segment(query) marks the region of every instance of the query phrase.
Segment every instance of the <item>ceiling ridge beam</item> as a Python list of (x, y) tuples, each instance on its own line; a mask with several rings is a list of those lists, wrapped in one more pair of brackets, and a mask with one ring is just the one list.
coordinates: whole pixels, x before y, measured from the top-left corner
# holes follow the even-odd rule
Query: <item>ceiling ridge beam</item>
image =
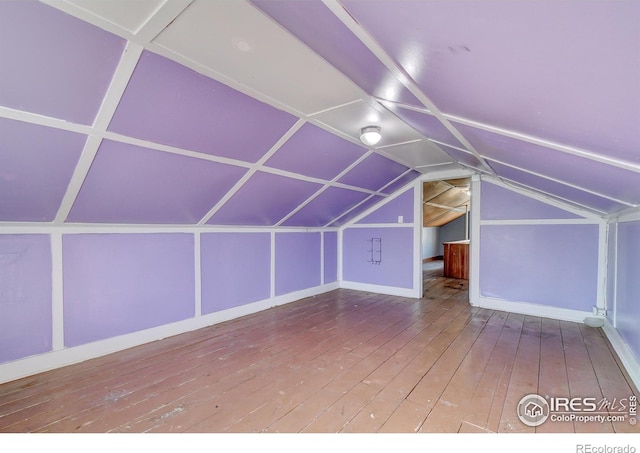
[(498, 176), (479, 153), (439, 110), (435, 105), (422, 91), (417, 85), (371, 35), (358, 23), (338, 0), (321, 0), (325, 5), (376, 57), (426, 108), (430, 110), (433, 114), (447, 129), (451, 133), (476, 157), (485, 170), (497, 177)]

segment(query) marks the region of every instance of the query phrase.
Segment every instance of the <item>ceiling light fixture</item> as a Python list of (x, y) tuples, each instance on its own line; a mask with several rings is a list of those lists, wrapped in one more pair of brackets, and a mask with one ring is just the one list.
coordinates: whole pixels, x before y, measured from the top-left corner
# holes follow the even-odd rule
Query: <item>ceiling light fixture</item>
[(382, 139), (381, 132), (381, 128), (378, 126), (367, 126), (363, 128), (362, 127), (361, 132), (360, 139), (364, 144), (368, 146), (372, 146), (378, 143)]

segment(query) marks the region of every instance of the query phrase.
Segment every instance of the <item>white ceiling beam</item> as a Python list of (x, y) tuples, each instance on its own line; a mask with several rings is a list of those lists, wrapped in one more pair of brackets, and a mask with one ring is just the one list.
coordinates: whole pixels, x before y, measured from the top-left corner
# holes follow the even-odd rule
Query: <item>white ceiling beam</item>
[(486, 171), (497, 176), (493, 170), (484, 160), (484, 159), (472, 145), (466, 139), (448, 120), (439, 110), (432, 101), (428, 98), (411, 78), (407, 76), (403, 69), (399, 67), (391, 56), (389, 56), (379, 43), (365, 30), (360, 25), (349, 13), (338, 0), (321, 0), (336, 16), (378, 59), (424, 106), (430, 110), (433, 114), (447, 129), (454, 136), (477, 158)]
[[(129, 43), (126, 47), (116, 70), (93, 125), (93, 130), (85, 143), (83, 150), (56, 216), (54, 222), (61, 223), (66, 220), (85, 180), (99, 148), (102, 142), (102, 137), (115, 113), (117, 107), (140, 57), (143, 47), (137, 44)], [(99, 131), (96, 136), (93, 131)]]

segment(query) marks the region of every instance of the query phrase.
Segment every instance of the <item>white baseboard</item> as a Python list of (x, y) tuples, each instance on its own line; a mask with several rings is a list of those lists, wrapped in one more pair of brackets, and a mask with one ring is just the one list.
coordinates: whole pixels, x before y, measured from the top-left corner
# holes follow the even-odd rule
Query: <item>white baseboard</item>
[(593, 317), (592, 313), (588, 311), (584, 311), (568, 309), (523, 302), (513, 302), (495, 298), (480, 296), (475, 301), (471, 301), (472, 306), (516, 313), (566, 321), (578, 322), (582, 323), (586, 317)]
[(258, 312), (263, 310), (327, 292), (338, 288), (338, 282), (294, 292), (272, 298), (185, 320), (82, 345), (49, 352), (20, 359), (0, 365), (0, 383), (7, 382), (43, 372), (95, 358), (154, 341), (192, 331)]
[(623, 365), (629, 376), (636, 388), (635, 391), (640, 390), (640, 363), (628, 345), (618, 331), (618, 330), (613, 327), (608, 320), (606, 320), (603, 329), (604, 332)]
[(341, 288), (382, 294), (412, 298), (420, 298), (422, 295), (417, 291), (413, 289), (386, 286), (369, 284), (347, 281), (341, 281), (339, 285)]
[[(585, 318), (594, 316), (591, 312), (566, 309), (521, 302), (512, 302), (486, 297), (480, 297), (471, 305), (479, 307), (510, 312), (567, 321), (578, 322), (582, 323)], [(604, 319), (603, 330), (636, 388), (636, 390), (640, 389), (640, 363), (620, 334), (610, 323), (608, 319)]]

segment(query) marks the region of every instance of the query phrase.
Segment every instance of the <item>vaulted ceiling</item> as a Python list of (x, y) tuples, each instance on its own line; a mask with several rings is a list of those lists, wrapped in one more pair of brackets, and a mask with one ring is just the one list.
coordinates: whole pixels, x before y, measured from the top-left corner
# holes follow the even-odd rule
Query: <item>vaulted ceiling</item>
[[(216, 225), (316, 227), (341, 225), (422, 174), (458, 168), (485, 174), (603, 217), (639, 207), (640, 196), (640, 1), (578, 1), (280, 0), (43, 0), (0, 1), (0, 222)], [(375, 147), (365, 147), (358, 139), (362, 126), (380, 125), (384, 137)]]
[(450, 180), (437, 180), (424, 182), (422, 185), (422, 207), (423, 227), (437, 227), (442, 226), (468, 213), (470, 209), (470, 186), (471, 182), (470, 178), (459, 178)]

